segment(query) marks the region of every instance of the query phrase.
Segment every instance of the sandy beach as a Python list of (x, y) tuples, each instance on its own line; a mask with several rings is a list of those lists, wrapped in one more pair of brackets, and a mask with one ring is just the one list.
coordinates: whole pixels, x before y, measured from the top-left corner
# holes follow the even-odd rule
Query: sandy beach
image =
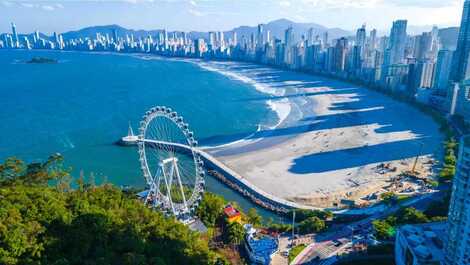
[(431, 158), (438, 156), (443, 139), (439, 131), (438, 125), (429, 117), (410, 106), (393, 100), (379, 93), (354, 85), (315, 76), (241, 63), (225, 62), (208, 62), (200, 65), (208, 70), (220, 72), (230, 78), (253, 84), (256, 89), (266, 93), (266, 98), (246, 98), (247, 104), (254, 100), (264, 100), (279, 115), (279, 123), (273, 126), (260, 125), (260, 130), (241, 141), (206, 150), (259, 188), (270, 194), (292, 201), (315, 207), (335, 207), (342, 199), (355, 200), (380, 190), (385, 186), (394, 174), (378, 173), (377, 166), (383, 163), (388, 164), (399, 173), (411, 169), (415, 156), (421, 155), (418, 166), (425, 174), (431, 174), (431, 167), (426, 163)]

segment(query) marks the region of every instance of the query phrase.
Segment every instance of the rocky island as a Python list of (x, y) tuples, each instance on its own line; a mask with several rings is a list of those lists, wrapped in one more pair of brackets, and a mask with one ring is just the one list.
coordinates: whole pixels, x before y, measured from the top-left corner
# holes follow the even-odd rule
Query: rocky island
[(26, 62), (26, 63), (31, 64), (54, 64), (58, 63), (58, 60), (49, 58), (41, 57), (33, 57), (32, 59)]

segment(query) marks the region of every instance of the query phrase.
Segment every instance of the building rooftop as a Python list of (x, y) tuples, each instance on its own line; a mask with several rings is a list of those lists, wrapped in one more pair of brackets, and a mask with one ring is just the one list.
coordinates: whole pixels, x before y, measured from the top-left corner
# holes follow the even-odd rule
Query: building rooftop
[(227, 205), (224, 209), (224, 212), (227, 217), (232, 218), (232, 217), (239, 216), (240, 214), (240, 212), (232, 206), (231, 205)]
[(447, 227), (446, 222), (438, 222), (436, 223), (432, 223), (412, 225), (406, 225), (400, 228), (399, 231), (407, 242), (410, 250), (418, 260), (424, 264), (425, 263), (437, 261), (441, 261), (444, 259), (443, 246)]
[(263, 260), (265, 264), (270, 264), (271, 256), (278, 251), (279, 244), (277, 239), (269, 236), (257, 233), (253, 233), (251, 234), (247, 234), (245, 238), (245, 245), (247, 249), (251, 254), (250, 256), (254, 256), (257, 257), (257, 260)]

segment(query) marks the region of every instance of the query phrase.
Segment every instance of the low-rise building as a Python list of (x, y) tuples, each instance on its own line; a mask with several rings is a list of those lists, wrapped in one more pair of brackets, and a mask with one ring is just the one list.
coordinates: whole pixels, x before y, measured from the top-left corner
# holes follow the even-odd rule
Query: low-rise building
[(405, 225), (398, 229), (396, 236), (395, 247), (395, 261), (396, 265), (444, 265), (444, 240), (446, 233), (447, 224), (444, 222), (438, 222), (436, 223), (432, 223), (412, 225)]
[(279, 250), (279, 243), (278, 238), (273, 237), (269, 235), (264, 234), (253, 228), (251, 224), (244, 225), (246, 233), (244, 243), (245, 248), (252, 263), (255, 264), (270, 265), (272, 258)]
[(239, 211), (231, 205), (227, 205), (224, 209), (224, 213), (226, 217), (228, 222), (230, 223), (235, 222), (241, 222), (241, 215)]

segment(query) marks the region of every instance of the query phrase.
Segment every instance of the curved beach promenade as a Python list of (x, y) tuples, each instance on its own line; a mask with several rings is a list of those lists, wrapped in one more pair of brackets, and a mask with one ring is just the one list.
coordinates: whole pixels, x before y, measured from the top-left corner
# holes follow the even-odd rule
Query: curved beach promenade
[(209, 169), (214, 170), (222, 174), (231, 182), (236, 184), (243, 189), (248, 193), (264, 203), (271, 205), (276, 208), (281, 210), (298, 209), (308, 209), (312, 210), (316, 208), (299, 204), (282, 199), (267, 193), (261, 190), (249, 182), (240, 175), (219, 161), (208, 153), (199, 148), (193, 148), (187, 145), (177, 143), (173, 143), (151, 140), (144, 140), (147, 142), (160, 145), (167, 145), (182, 150), (181, 152), (191, 152), (191, 150), (196, 151)]

